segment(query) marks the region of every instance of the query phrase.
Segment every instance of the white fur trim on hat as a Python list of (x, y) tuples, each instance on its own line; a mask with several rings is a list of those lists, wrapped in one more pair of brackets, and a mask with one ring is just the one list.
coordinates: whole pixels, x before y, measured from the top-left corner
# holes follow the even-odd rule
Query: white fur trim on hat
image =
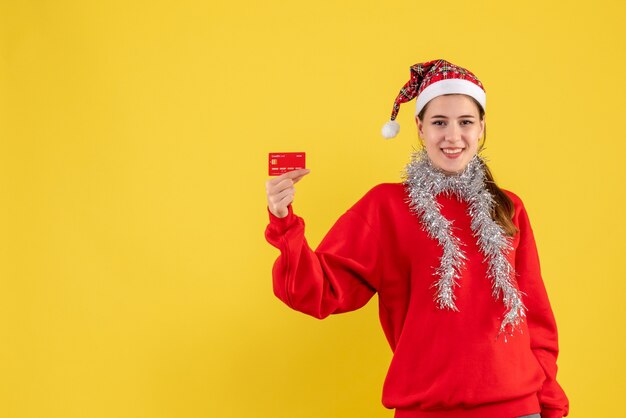
[(465, 94), (470, 96), (477, 100), (485, 111), (486, 103), (486, 95), (483, 89), (471, 81), (463, 79), (446, 79), (435, 82), (424, 89), (419, 95), (416, 100), (416, 110), (415, 115), (419, 114), (422, 109), (429, 101), (438, 96), (446, 94)]

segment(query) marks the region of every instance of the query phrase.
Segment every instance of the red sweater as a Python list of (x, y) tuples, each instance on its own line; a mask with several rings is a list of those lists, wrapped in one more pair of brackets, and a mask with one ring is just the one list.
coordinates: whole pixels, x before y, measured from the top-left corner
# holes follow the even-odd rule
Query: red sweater
[(514, 222), (518, 229), (509, 258), (516, 270), (518, 283), (527, 312), (522, 328), (504, 342), (503, 335), (496, 339), (505, 307), (502, 301), (493, 299), (491, 283), (486, 277), (487, 266), (472, 234), (466, 202), (442, 195), (437, 196), (443, 216), (454, 221), (453, 233), (465, 243), (466, 265), (454, 291), (459, 312), (438, 309), (434, 301), (434, 267), (438, 266), (442, 249), (422, 228), (417, 216), (409, 210), (403, 183), (390, 183), (377, 185), (341, 216), (313, 252), (304, 236), (305, 225), (303, 219), (294, 214), (291, 205), (286, 218), (278, 218), (269, 212), (270, 221), (265, 232), (266, 240), (282, 252), (273, 266), (273, 286), (275, 295), (293, 309), (321, 319), (333, 314), (355, 310), (365, 305), (378, 292), (380, 322), (394, 355), (384, 383), (382, 401), (385, 407), (396, 409), (395, 418), (441, 417), (454, 418), (511, 418), (541, 412), (542, 418), (559, 418), (568, 414), (568, 399), (556, 380), (558, 347), (557, 328), (541, 275), (537, 251), (527, 213), (519, 197), (507, 191), (515, 206)]

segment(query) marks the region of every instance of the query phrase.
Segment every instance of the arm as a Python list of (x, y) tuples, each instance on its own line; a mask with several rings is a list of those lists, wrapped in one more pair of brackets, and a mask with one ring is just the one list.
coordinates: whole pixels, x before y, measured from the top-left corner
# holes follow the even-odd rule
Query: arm
[(516, 268), (520, 289), (526, 294), (524, 301), (527, 307), (527, 321), (530, 335), (531, 349), (544, 371), (546, 376), (542, 389), (538, 393), (542, 418), (559, 418), (567, 415), (569, 411), (569, 402), (563, 390), (556, 380), (557, 369), (558, 343), (557, 327), (544, 284), (541, 276), (539, 259), (532, 229), (526, 210), (520, 200), (519, 202), (521, 208), (518, 215), (518, 223), (520, 239), (516, 254)]
[(378, 239), (374, 231), (361, 215), (354, 209), (349, 210), (341, 216), (329, 231), (315, 251), (310, 248), (304, 236), (305, 225), (303, 219), (294, 214), (290, 204), (287, 216), (283, 218), (276, 217), (269, 211), (270, 221), (265, 232), (266, 240), (282, 252), (272, 267), (274, 294), (291, 308), (321, 319), (331, 314), (355, 310), (366, 304), (376, 291), (379, 274)]

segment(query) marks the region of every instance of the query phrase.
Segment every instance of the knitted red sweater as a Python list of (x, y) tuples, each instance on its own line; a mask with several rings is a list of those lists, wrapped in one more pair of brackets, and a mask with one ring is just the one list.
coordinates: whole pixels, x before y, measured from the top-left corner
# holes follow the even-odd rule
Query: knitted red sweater
[(452, 418), (511, 418), (541, 412), (542, 418), (566, 417), (569, 407), (566, 395), (556, 380), (558, 347), (557, 328), (542, 279), (537, 251), (527, 213), (519, 197), (507, 191), (515, 206), (514, 222), (518, 229), (509, 258), (516, 270), (518, 284), (528, 313), (521, 329), (505, 341), (502, 335), (496, 338), (505, 308), (502, 300), (494, 300), (490, 281), (486, 277), (487, 266), (472, 234), (466, 203), (444, 195), (437, 196), (443, 216), (454, 221), (452, 232), (462, 240), (467, 258), (458, 286), (454, 288), (459, 312), (437, 309), (434, 300), (434, 267), (438, 265), (442, 249), (422, 228), (417, 216), (409, 210), (403, 183), (390, 183), (377, 185), (340, 217), (314, 252), (308, 245), (304, 235), (304, 220), (294, 214), (291, 205), (286, 218), (277, 218), (268, 211), (270, 220), (265, 232), (266, 240), (282, 252), (273, 266), (273, 285), (275, 295), (292, 308), (320, 319), (329, 315), (359, 309), (378, 292), (381, 325), (394, 354), (383, 388), (382, 402), (388, 408), (396, 408), (395, 418), (447, 417)]

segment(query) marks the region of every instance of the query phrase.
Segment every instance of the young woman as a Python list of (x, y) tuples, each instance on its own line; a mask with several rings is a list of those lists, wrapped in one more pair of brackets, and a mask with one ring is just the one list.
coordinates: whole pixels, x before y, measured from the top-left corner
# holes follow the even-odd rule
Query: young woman
[(304, 235), (304, 221), (293, 212), (294, 185), (310, 171), (296, 170), (266, 182), (269, 218), (265, 239), (282, 252), (273, 266), (274, 294), (293, 309), (319, 318), (360, 308), (378, 292), (381, 324), (394, 355), (383, 386), (383, 405), (395, 409), (395, 418), (508, 418), (527, 417), (558, 418), (568, 415), (569, 401), (556, 379), (558, 347), (557, 328), (542, 278), (533, 233), (525, 207), (518, 196), (497, 186), (480, 153), (480, 140), (485, 131), (485, 92), (481, 82), (469, 71), (441, 59), (411, 66), (411, 77), (395, 100), (391, 120), (383, 129), (383, 136), (394, 137), (399, 128), (395, 120), (400, 104), (416, 98), (416, 124), (423, 148), (412, 156), (403, 182), (376, 185), (338, 219), (314, 252), (308, 245)]

